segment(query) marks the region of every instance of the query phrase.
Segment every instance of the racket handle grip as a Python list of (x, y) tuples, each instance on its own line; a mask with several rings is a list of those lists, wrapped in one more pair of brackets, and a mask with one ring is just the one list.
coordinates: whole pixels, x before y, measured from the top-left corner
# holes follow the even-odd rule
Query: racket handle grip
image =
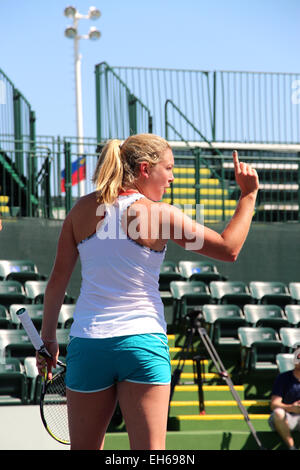
[(18, 318), (22, 324), (35, 349), (43, 356), (46, 357), (51, 358), (51, 356), (46, 349), (44, 344), (29, 315), (26, 309), (24, 308), (20, 308), (16, 313)]

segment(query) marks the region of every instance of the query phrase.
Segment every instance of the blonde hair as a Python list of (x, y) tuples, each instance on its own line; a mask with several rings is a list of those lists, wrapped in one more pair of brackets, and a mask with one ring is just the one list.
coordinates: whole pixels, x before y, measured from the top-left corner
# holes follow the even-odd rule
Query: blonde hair
[(138, 134), (129, 137), (122, 143), (119, 139), (114, 139), (108, 142), (103, 149), (98, 160), (92, 180), (98, 193), (97, 197), (98, 203), (110, 204), (114, 203), (120, 191), (131, 186), (139, 175), (140, 168), (140, 164), (146, 162), (152, 167), (159, 162), (162, 155), (166, 150), (171, 148), (167, 141), (161, 137), (153, 134)]

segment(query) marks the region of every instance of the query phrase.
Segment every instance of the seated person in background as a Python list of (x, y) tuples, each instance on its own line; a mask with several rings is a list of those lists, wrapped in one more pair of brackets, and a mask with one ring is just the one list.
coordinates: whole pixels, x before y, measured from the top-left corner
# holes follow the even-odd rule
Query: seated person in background
[(294, 352), (294, 369), (286, 372), (280, 373), (277, 377), (273, 386), (270, 405), (272, 413), (269, 419), (269, 424), (272, 430), (277, 431), (287, 446), (289, 450), (295, 450), (294, 440), (291, 434), (291, 431), (300, 431), (300, 347)]

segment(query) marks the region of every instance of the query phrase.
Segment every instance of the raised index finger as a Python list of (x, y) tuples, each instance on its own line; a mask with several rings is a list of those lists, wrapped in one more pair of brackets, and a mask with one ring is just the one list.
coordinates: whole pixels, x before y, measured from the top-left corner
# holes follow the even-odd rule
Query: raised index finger
[(238, 153), (235, 149), (232, 154), (233, 156), (234, 167), (236, 172), (239, 172), (240, 170), (239, 160), (238, 155)]

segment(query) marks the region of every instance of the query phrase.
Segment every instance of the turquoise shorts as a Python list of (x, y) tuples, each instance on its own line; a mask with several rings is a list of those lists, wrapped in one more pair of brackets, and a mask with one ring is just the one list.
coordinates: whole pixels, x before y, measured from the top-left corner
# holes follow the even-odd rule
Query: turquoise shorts
[(66, 362), (67, 366), (66, 379), (66, 385), (69, 390), (88, 393), (104, 390), (119, 382), (126, 381), (145, 384), (167, 385), (171, 380), (171, 368), (167, 336), (159, 333), (154, 333), (96, 339), (73, 337), (68, 344)]

